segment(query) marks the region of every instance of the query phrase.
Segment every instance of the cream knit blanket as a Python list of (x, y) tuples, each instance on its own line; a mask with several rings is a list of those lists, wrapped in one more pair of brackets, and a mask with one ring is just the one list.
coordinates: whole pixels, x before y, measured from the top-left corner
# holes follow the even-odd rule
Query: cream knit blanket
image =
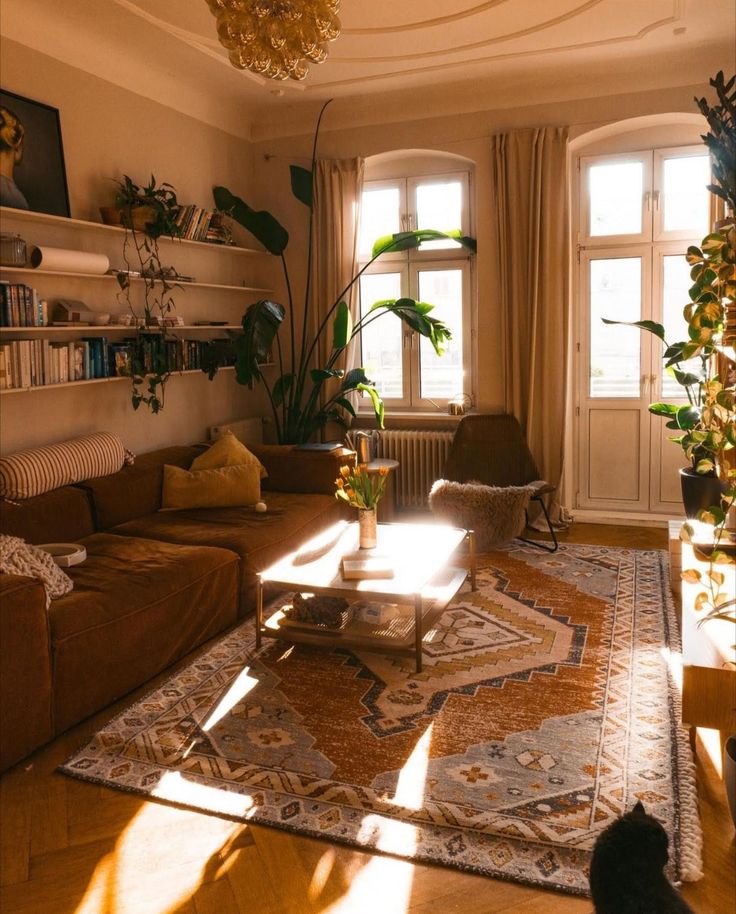
[(37, 578), (43, 585), (46, 593), (46, 607), (48, 608), (52, 599), (60, 597), (72, 590), (74, 581), (55, 564), (51, 555), (38, 547), (28, 544), (22, 539), (6, 535), (0, 535), (0, 572)]

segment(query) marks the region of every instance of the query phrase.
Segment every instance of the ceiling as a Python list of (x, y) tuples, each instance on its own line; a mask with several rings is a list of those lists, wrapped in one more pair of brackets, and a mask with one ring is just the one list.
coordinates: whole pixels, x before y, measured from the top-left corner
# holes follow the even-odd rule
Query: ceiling
[(733, 59), (736, 10), (733, 0), (566, 0), (370, 0), (342, 0), (342, 34), (330, 47), (327, 62), (313, 67), (304, 83), (277, 83), (231, 67), (215, 33), (215, 21), (204, 0), (28, 0), (3, 0), (2, 35), (176, 107), (187, 105), (195, 116), (232, 120), (232, 132), (247, 133), (254, 118), (330, 97), (351, 97), (365, 104), (366, 97), (455, 85), (465, 96), (469, 86), (510, 85), (522, 74), (525, 94), (532, 78), (541, 84), (608, 76), (613, 80), (630, 78), (633, 87), (656, 88), (664, 69), (680, 78), (679, 86), (693, 81), (695, 65), (714, 53), (722, 60)]

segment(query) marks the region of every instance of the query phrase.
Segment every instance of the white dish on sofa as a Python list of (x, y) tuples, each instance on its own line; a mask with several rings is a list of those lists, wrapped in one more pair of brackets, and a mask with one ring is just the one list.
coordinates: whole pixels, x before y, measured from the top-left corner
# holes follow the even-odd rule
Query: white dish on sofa
[(49, 543), (47, 544), (42, 544), (38, 547), (49, 553), (57, 565), (61, 567), (70, 567), (79, 564), (85, 560), (87, 556), (85, 547), (78, 544), (70, 543)]

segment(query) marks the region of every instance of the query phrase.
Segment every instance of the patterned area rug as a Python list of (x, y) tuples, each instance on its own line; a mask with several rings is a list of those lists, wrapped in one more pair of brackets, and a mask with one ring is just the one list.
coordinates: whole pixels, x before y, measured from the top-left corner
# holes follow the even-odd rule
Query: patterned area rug
[(556, 555), (516, 546), (481, 558), (476, 594), (465, 586), (425, 638), (424, 672), (416, 674), (412, 658), (286, 644), (269, 640), (256, 656), (252, 621), (243, 624), (110, 723), (60, 769), (68, 775), (204, 810), (416, 859), (579, 894), (588, 894), (587, 869), (596, 835), (638, 799), (665, 825), (671, 841), (671, 879), (692, 881), (700, 876), (700, 829), (689, 745), (679, 722), (679, 698), (670, 670), (678, 645), (664, 552), (563, 545)]

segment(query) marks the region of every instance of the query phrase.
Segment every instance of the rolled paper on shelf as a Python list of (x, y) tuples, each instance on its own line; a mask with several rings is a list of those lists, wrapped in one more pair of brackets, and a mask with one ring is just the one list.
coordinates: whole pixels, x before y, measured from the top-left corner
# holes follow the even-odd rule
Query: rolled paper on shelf
[(32, 266), (40, 271), (53, 271), (104, 275), (108, 270), (110, 265), (108, 256), (102, 254), (44, 246), (42, 247), (34, 247), (31, 252), (30, 261)]

